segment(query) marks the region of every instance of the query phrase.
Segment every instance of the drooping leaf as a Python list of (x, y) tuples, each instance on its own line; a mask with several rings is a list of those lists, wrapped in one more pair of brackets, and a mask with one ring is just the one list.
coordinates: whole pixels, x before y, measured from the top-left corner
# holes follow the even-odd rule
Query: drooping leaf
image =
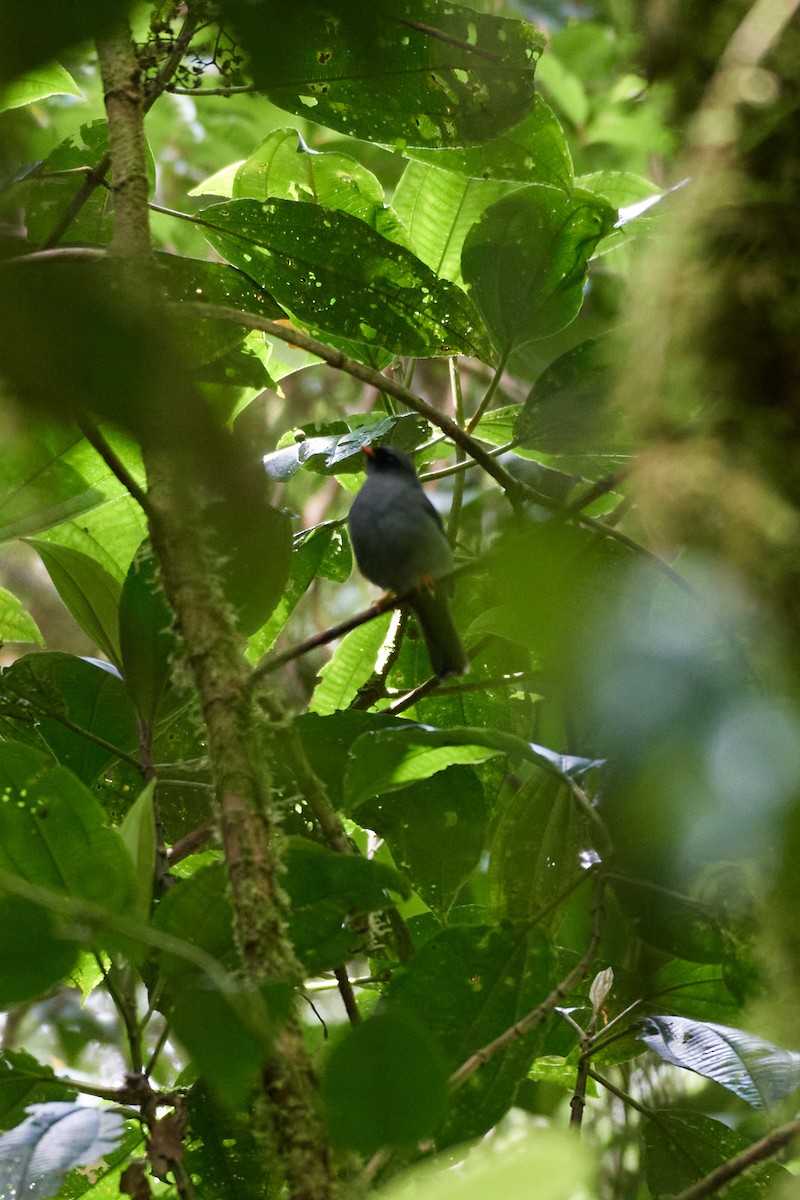
[(28, 542), (38, 553), (63, 601), (82, 630), (115, 665), (119, 666), (121, 662), (119, 639), (119, 609), (121, 589), (117, 581), (96, 560), (73, 548), (55, 543), (32, 539)]
[(665, 1061), (692, 1071), (718, 1083), (758, 1108), (768, 1108), (800, 1088), (800, 1054), (784, 1049), (737, 1029), (708, 1022), (699, 1022), (681, 1016), (647, 1016), (638, 1036)]
[(441, 355), (456, 352), (486, 357), (489, 351), (474, 308), (465, 293), (447, 281), (438, 279), (428, 267), (404, 248), (386, 240), (355, 217), (298, 202), (272, 199), (267, 201), (237, 200), (203, 209), (197, 219), (208, 241), (229, 261), (265, 287), (297, 318), (341, 338), (375, 344), (393, 352), (421, 356)]
[(399, 1146), (417, 1141), (431, 1134), (444, 1114), (446, 1091), (446, 1071), (441, 1051), (429, 1032), (408, 1014), (391, 1012), (377, 1015), (351, 1029), (346, 1037), (336, 1045), (327, 1062), (323, 1085), (327, 1122), (332, 1143), (370, 1156), (383, 1146)]
[(248, 5), (239, 0), (227, 0), (224, 9), (252, 58), (254, 78), (276, 105), (356, 137), (403, 146), (463, 145), (482, 141), (517, 123), (532, 105), (534, 68), (545, 42), (541, 34), (526, 22), (500, 18), (439, 0), (428, 0), (423, 7), (411, 0), (367, 4), (364, 0), (304, 1), (288, 10), (271, 0)]
[(26, 701), (36, 714), (39, 733), (52, 750), (58, 761), (73, 772), (86, 784), (91, 784), (100, 772), (121, 753), (134, 751), (138, 744), (135, 716), (125, 685), (119, 675), (101, 665), (70, 655), (54, 652), (23, 656), (2, 674), (2, 688), (5, 693)]
[(497, 349), (505, 355), (531, 341), (559, 332), (574, 319), (581, 307), (588, 261), (601, 237), (610, 232), (617, 214), (604, 200), (576, 189), (569, 195), (551, 185), (533, 185), (519, 189), (489, 207), (467, 236), (462, 253), (462, 274), (469, 287), (470, 294), (482, 314)]
[[(748, 1148), (749, 1141), (727, 1125), (700, 1113), (657, 1109), (653, 1119), (644, 1123), (644, 1168), (649, 1190), (654, 1198), (680, 1193), (736, 1155)], [(781, 1164), (761, 1162), (754, 1165), (746, 1173), (730, 1181), (725, 1188), (726, 1195), (737, 1200), (760, 1200), (774, 1192), (783, 1180), (788, 1187), (790, 1175)]]

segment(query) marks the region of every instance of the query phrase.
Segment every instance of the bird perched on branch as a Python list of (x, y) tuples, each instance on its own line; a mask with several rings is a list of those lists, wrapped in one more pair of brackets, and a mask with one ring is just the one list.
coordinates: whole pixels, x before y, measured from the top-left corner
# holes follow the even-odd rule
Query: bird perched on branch
[(446, 578), (453, 569), (453, 555), (439, 515), (423, 490), (411, 459), (403, 453), (389, 446), (364, 446), (367, 457), (367, 479), (350, 508), (349, 525), (352, 546), (361, 572), (371, 582), (400, 596), (410, 593), (407, 602), (416, 616), (424, 636), (434, 673), (441, 679), (468, 670), (468, 660), (448, 607), (453, 584)]

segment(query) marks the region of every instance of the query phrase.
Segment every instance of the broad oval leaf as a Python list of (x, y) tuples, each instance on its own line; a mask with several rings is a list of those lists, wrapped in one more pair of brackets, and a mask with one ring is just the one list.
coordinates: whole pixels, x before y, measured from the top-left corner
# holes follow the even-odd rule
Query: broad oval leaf
[(800, 1054), (783, 1049), (738, 1029), (712, 1023), (694, 1021), (684, 1017), (659, 1015), (646, 1018), (638, 1036), (665, 1061), (692, 1071), (718, 1083), (758, 1108), (770, 1107), (800, 1087)]
[(81, 551), (57, 543), (31, 539), (29, 543), (37, 551), (59, 595), (82, 630), (115, 665), (122, 663), (119, 641), (119, 608), (121, 591), (119, 583), (101, 564)]
[(472, 297), (483, 316), (496, 348), (505, 355), (530, 341), (556, 333), (570, 323), (580, 310), (588, 261), (601, 238), (612, 230), (617, 212), (603, 199), (576, 189), (569, 195), (554, 186), (534, 184), (516, 191), (489, 207), (467, 236), (462, 255), (462, 272)]
[(72, 77), (66, 69), (57, 62), (38, 69), (16, 79), (14, 83), (0, 91), (0, 112), (27, 105), (54, 95), (66, 95), (81, 96), (80, 90)]
[(476, 311), (466, 294), (449, 281), (441, 280), (407, 249), (394, 244), (348, 213), (328, 211), (312, 204), (276, 199), (263, 202), (248, 199), (215, 205), (201, 211), (197, 218), (208, 241), (230, 262), (266, 288), (289, 311), (299, 319), (341, 338), (379, 345), (394, 353), (422, 356), (461, 353), (485, 358), (491, 354)]
[(415, 0), (312, 0), (287, 6), (272, 0), (253, 5), (241, 0), (225, 0), (224, 9), (251, 57), (254, 77), (275, 105), (358, 138), (404, 146), (462, 145), (482, 141), (519, 122), (533, 102), (535, 64), (544, 47), (544, 36), (527, 22), (502, 18), (438, 0), (421, 5)]
[(50, 1102), (29, 1105), (27, 1111), (30, 1115), (19, 1125), (0, 1136), (0, 1194), (4, 1197), (26, 1197), (30, 1200), (47, 1200), (57, 1192), (65, 1175), (75, 1167), (95, 1163), (115, 1148), (123, 1134), (123, 1117), (118, 1113), (61, 1101)]

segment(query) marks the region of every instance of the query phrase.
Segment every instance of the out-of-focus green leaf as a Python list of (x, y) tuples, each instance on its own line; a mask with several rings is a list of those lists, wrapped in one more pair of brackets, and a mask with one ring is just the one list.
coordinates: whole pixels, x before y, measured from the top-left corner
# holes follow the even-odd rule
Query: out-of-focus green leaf
[(135, 714), (124, 683), (118, 674), (102, 665), (66, 654), (54, 652), (27, 655), (17, 660), (2, 676), (2, 690), (6, 694), (26, 701), (37, 720), (39, 732), (61, 765), (67, 767), (86, 784), (91, 784), (102, 770), (117, 757), (114, 753), (133, 752), (138, 744)]
[[(11, 194), (25, 209), (28, 236), (34, 244), (41, 244), (58, 225), (68, 205), (85, 185), (87, 173), (97, 167), (108, 154), (108, 130), (105, 120), (98, 120), (83, 125), (58, 145), (42, 162), (37, 164), (11, 188)], [(113, 231), (113, 208), (108, 189), (99, 186), (87, 199), (69, 227), (68, 238), (71, 242), (84, 242), (97, 246), (107, 244)]]
[(517, 125), (480, 146), (461, 148), (457, 150), (444, 148), (433, 150), (412, 147), (406, 150), (407, 157), (452, 172), (481, 180), (510, 181), (521, 183), (548, 183), (567, 191), (572, 187), (573, 172), (572, 161), (561, 126), (548, 106), (537, 95), (532, 111)]
[(391, 143), (397, 148), (478, 143), (519, 122), (533, 103), (535, 64), (544, 46), (544, 37), (527, 22), (506, 19), (435, 0), (421, 6), (410, 0), (366, 4), (365, 0), (304, 2), (288, 9), (271, 0), (249, 5), (239, 0), (225, 0), (224, 11), (251, 56), (255, 80), (277, 106), (362, 139)]
[(317, 574), (334, 538), (340, 535), (338, 522), (331, 521), (312, 528), (295, 537), (293, 547), (288, 580), (280, 600), (266, 623), (249, 641), (248, 651), (251, 658), (259, 658), (268, 652), (297, 604)]
[(437, 279), (427, 266), (404, 248), (386, 240), (354, 216), (288, 200), (271, 199), (267, 201), (238, 200), (206, 208), (196, 217), (207, 239), (229, 262), (269, 289), (279, 303), (299, 319), (342, 338), (379, 345), (393, 352), (421, 356), (463, 353), (485, 358), (490, 354), (477, 315), (467, 295), (448, 281)]
[(552, 53), (547, 53), (540, 63), (538, 81), (547, 97), (576, 128), (582, 127), (589, 116), (589, 103), (586, 91), (580, 79), (566, 67), (562, 61)]
[(556, 333), (570, 323), (580, 310), (588, 261), (600, 239), (612, 229), (617, 214), (604, 200), (576, 189), (568, 196), (558, 188), (538, 184), (519, 189), (489, 207), (466, 237), (462, 254), (462, 274), (499, 351), (504, 354), (533, 340)]
[(80, 551), (67, 546), (31, 538), (29, 543), (37, 551), (59, 595), (80, 627), (114, 664), (119, 666), (121, 659), (119, 640), (119, 609), (121, 590), (118, 581), (94, 559)]
[(156, 857), (156, 833), (153, 802), (155, 783), (151, 781), (133, 803), (120, 827), (119, 832), (133, 862), (137, 881), (137, 893), (133, 914), (144, 922), (148, 920), (151, 905)]
[[(673, 1110), (657, 1110), (653, 1120), (645, 1121), (644, 1132), (645, 1145), (644, 1166), (649, 1191), (654, 1198), (680, 1193), (739, 1153), (746, 1150), (751, 1143), (727, 1125), (696, 1112), (677, 1112)], [(758, 1163), (741, 1176), (730, 1181), (726, 1187), (726, 1195), (735, 1200), (762, 1200), (765, 1195), (772, 1194), (783, 1180), (788, 1187), (790, 1177), (784, 1167), (776, 1163)]]
[(133, 864), (117, 832), (107, 827), (101, 807), (84, 785), (64, 767), (54, 765), (45, 753), (14, 742), (0, 743), (0, 870), (16, 875), (33, 884), (100, 905), (112, 912), (126, 911), (135, 893)]
[(371, 1155), (384, 1146), (399, 1146), (417, 1141), (431, 1134), (442, 1119), (445, 1107), (447, 1077), (441, 1051), (429, 1032), (407, 1014), (390, 1012), (377, 1015), (351, 1029), (346, 1037), (335, 1046), (326, 1066), (323, 1089), (328, 1127), (333, 1144)]
[(114, 28), (131, 7), (129, 0), (113, 0), (98, 7), (94, 0), (75, 0), (67, 8), (56, 0), (43, 0), (37, 10), (37, 20), (32, 23), (30, 6), (19, 0), (3, 0), (0, 16), (2, 23), (3, 36), (0, 42), (0, 79), (15, 79), (30, 72), (33, 68), (57, 58), (62, 51), (87, 39), (93, 39)]
[(691, 898), (655, 885), (648, 880), (627, 877), (614, 879), (614, 891), (624, 911), (635, 923), (639, 936), (651, 945), (687, 960), (702, 963), (722, 963), (731, 956), (732, 946), (717, 913), (711, 907)]
[(261, 1149), (255, 1137), (249, 1112), (235, 1114), (218, 1104), (203, 1080), (191, 1087), (187, 1102), (190, 1126), (190, 1139), (183, 1162), (201, 1194), (223, 1196), (230, 1200), (267, 1200), (272, 1190), (273, 1177), (265, 1168)]
[(67, 521), (43, 531), (42, 540), (77, 550), (93, 559), (122, 585), (135, 552), (147, 533), (146, 519), (138, 502), (126, 493), (102, 503), (74, 520)]
[(6, 642), (34, 643), (42, 646), (44, 642), (42, 634), (33, 618), (24, 608), (20, 600), (5, 589), (0, 588), (0, 641)]
[(396, 864), (410, 879), (414, 888), (439, 916), (446, 915), (459, 890), (477, 864), (483, 849), (488, 812), (482, 785), (476, 774), (467, 767), (453, 766), (437, 776), (435, 780), (424, 780), (398, 791), (385, 798), (379, 797), (359, 806), (358, 823), (373, 830), (387, 842)]
[(513, 183), (472, 178), (418, 162), (410, 162), (399, 182), (392, 201), (394, 210), (409, 230), (413, 250), (436, 274), (463, 287), (461, 271), (461, 251), (468, 232), (487, 207), (515, 188)]
[(66, 69), (57, 62), (43, 67), (18, 78), (10, 85), (0, 91), (0, 112), (30, 104), (53, 95), (66, 95), (81, 96), (80, 90), (72, 77)]
[(644, 1019), (638, 1037), (663, 1060), (713, 1080), (742, 1098), (755, 1108), (768, 1108), (797, 1090), (800, 1085), (800, 1054), (782, 1048), (737, 1029), (708, 1022), (701, 1022), (678, 1016), (654, 1015)]
[(652, 977), (648, 991), (648, 1004), (662, 1012), (668, 1009), (671, 1013), (701, 1021), (712, 1021), (725, 1023), (739, 1014), (740, 1006), (725, 983), (725, 973), (721, 965), (701, 964), (673, 958)]
[[(420, 948), (404, 970), (395, 974), (388, 989), (389, 1011), (409, 1011), (437, 1037), (450, 1072), (456, 1069), (474, 1052), (490, 1042), (536, 1006), (548, 993), (552, 985), (549, 943), (541, 931), (525, 923), (496, 926), (454, 926), (437, 935)], [(507, 1049), (492, 1056), (468, 1084), (451, 1095), (447, 1117), (436, 1138), (439, 1146), (474, 1138), (495, 1124), (512, 1104), (517, 1087), (526, 1074), (541, 1042), (541, 1025), (510, 1044)]]
[[(0, 960), (4, 964), (0, 977), (0, 1009), (33, 1000), (68, 975), (78, 956), (78, 944), (73, 940), (66, 940), (58, 936), (58, 920), (52, 913), (18, 896), (3, 894), (0, 890)], [(0, 1086), (5, 1082), (0, 1074)]]

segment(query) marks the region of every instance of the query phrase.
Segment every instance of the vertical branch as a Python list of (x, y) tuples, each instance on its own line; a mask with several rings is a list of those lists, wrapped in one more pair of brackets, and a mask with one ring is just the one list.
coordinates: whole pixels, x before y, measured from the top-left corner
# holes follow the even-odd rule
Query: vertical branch
[[(279, 883), (281, 863), (275, 846), (269, 772), (258, 715), (252, 700), (242, 638), (237, 631), (204, 542), (196, 460), (180, 453), (180, 439), (165, 437), (165, 425), (142, 448), (148, 478), (147, 509), (152, 544), (159, 560), (166, 594), (173, 609), (184, 652), (198, 692), (207, 732), (207, 751), (213, 774), (236, 934), (246, 974), (256, 984), (270, 980), (301, 984), (302, 972), (286, 930), (284, 894)], [(112, 253), (122, 260), (121, 273), (136, 296), (147, 295), (151, 253), (147, 205), (148, 191), (143, 127), (144, 99), (136, 53), (129, 30), (125, 28), (98, 43), (108, 122), (114, 184), (115, 226)], [(296, 1019), (289, 1018), (277, 1039), (272, 1059), (263, 1072), (261, 1097), (254, 1112), (254, 1131), (283, 1168), (290, 1200), (329, 1200), (333, 1187), (326, 1140), (317, 1103), (316, 1079)]]

